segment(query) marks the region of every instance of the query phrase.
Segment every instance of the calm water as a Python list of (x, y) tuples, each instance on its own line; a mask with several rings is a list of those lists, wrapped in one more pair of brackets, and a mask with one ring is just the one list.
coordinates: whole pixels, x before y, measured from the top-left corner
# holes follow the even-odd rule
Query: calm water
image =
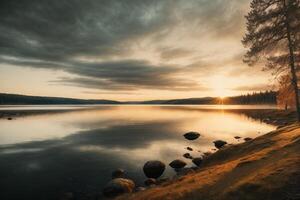
[[(250, 137), (255, 137), (261, 134), (274, 130), (275, 127), (248, 118), (244, 115), (231, 112), (227, 109), (238, 109), (267, 108), (263, 106), (258, 107), (248, 106), (135, 106), (90, 106), (77, 107), (67, 106), (60, 107), (50, 106), (36, 106), (0, 107), (0, 110), (39, 110), (39, 113), (25, 115), (12, 120), (0, 119), (0, 199), (57, 199), (57, 195), (66, 192), (73, 192), (76, 198), (100, 192), (103, 187), (110, 179), (111, 171), (117, 168), (125, 169), (129, 178), (140, 184), (145, 180), (142, 170), (142, 166), (147, 160), (156, 159), (162, 160), (167, 164), (174, 159), (181, 158), (183, 154), (188, 152), (184, 149), (188, 146), (195, 148), (191, 155), (196, 156), (213, 148), (212, 140), (221, 139), (232, 143), (237, 143), (233, 136)], [(186, 141), (182, 135), (189, 131), (196, 131), (201, 133), (202, 137), (195, 141)], [(163, 176), (169, 177), (175, 174), (168, 167)]]

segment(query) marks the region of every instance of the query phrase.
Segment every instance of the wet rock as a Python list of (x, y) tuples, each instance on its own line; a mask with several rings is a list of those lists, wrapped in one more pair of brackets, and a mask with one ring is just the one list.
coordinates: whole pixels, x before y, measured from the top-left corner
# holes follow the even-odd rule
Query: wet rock
[(173, 161), (168, 165), (174, 169), (180, 169), (186, 166), (186, 162), (183, 161), (178, 159)]
[(194, 150), (190, 147), (187, 147), (187, 150), (192, 151)]
[(184, 156), (183, 157), (187, 158), (188, 159), (193, 159), (193, 157), (189, 154), (191, 153), (186, 153), (182, 155)]
[(216, 148), (221, 149), (225, 144), (226, 146), (227, 142), (222, 140), (217, 140), (213, 142)]
[(195, 165), (199, 167), (202, 163), (203, 159), (202, 157), (196, 157), (198, 158), (194, 158), (192, 161)]
[(120, 178), (124, 177), (124, 174), (126, 172), (122, 169), (118, 169), (112, 172), (112, 176), (113, 180), (115, 178)]
[(183, 135), (186, 139), (191, 140), (195, 140), (200, 137), (200, 134), (197, 132), (189, 132), (187, 133), (186, 133)]
[(241, 138), (242, 137), (238, 136), (233, 137), (238, 140), (241, 139)]
[(156, 185), (157, 182), (156, 179), (150, 178), (146, 180), (145, 179), (144, 184), (147, 186)]
[(103, 191), (103, 195), (107, 197), (115, 197), (117, 196), (125, 193), (129, 193), (133, 192), (135, 185), (135, 184), (132, 180), (128, 179), (121, 178), (117, 178), (112, 180), (104, 187)]
[(8, 117), (7, 120), (12, 120), (12, 117)]
[(150, 161), (146, 162), (143, 168), (144, 174), (149, 178), (155, 178), (155, 179), (161, 176), (163, 173), (165, 169), (165, 164), (163, 162), (156, 160), (152, 160), (154, 161)]
[(245, 140), (246, 142), (252, 140), (252, 138), (248, 137), (244, 138), (244, 142)]

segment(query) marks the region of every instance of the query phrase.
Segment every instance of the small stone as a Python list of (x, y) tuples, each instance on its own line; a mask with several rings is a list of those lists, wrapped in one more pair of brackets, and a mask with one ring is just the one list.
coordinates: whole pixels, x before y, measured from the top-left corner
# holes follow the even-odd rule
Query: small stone
[(241, 138), (242, 137), (238, 136), (233, 137), (238, 140), (241, 139)]
[(191, 140), (195, 140), (200, 137), (200, 134), (197, 132), (189, 132), (187, 133), (186, 133), (183, 135), (186, 139)]
[(193, 159), (193, 157), (189, 154), (191, 153), (186, 153), (182, 155), (184, 156), (183, 157), (187, 158), (188, 159)]
[(121, 178), (118, 178), (111, 180), (105, 187), (103, 190), (103, 195), (107, 197), (115, 197), (122, 194), (127, 193), (129, 193), (133, 192), (135, 185), (135, 184), (132, 180), (128, 179)]
[(144, 182), (145, 185), (148, 186), (152, 185), (156, 185), (157, 181), (156, 183), (156, 179), (150, 178), (148, 180), (147, 178)]
[(187, 147), (187, 150), (192, 151), (194, 150), (190, 147)]
[(216, 148), (221, 149), (225, 144), (226, 146), (227, 142), (222, 140), (217, 140), (213, 142)]
[(183, 161), (178, 159), (173, 161), (168, 165), (171, 167), (175, 169), (180, 169), (186, 166), (186, 163)]
[(124, 174), (126, 172), (122, 169), (118, 169), (112, 172), (112, 176), (113, 180), (115, 178), (120, 178), (124, 177)]

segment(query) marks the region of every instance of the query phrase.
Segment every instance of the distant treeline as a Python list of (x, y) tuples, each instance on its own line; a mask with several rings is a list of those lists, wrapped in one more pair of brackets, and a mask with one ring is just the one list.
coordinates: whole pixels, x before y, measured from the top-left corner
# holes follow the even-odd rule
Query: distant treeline
[(145, 104), (168, 105), (188, 105), (219, 104), (223, 103), (224, 104), (276, 104), (276, 98), (277, 92), (271, 91), (267, 91), (265, 92), (253, 93), (245, 95), (231, 97), (227, 97), (223, 99), (216, 97), (191, 98), (183, 99), (161, 100), (144, 101), (132, 102), (122, 102), (110, 100), (89, 100), (68, 98), (52, 97), (30, 96), (11, 94), (0, 93), (0, 105), (43, 105), (66, 104)]
[(120, 103), (120, 102), (108, 100), (92, 100), (76, 99), (70, 98), (52, 97), (32, 96), (21, 95), (13, 94), (0, 93), (0, 105), (42, 105), (67, 104), (116, 104)]
[(249, 94), (234, 97), (230, 97), (226, 99), (224, 99), (224, 103), (227, 104), (276, 104), (276, 100), (277, 92), (271, 91), (267, 91), (265, 92), (256, 92)]

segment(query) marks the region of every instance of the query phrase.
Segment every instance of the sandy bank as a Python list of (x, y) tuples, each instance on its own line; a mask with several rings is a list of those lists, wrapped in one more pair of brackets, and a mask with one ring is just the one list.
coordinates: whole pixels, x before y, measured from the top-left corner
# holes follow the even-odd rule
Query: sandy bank
[(279, 129), (244, 143), (227, 147), (219, 151), (208, 158), (198, 170), (185, 176), (172, 180), (150, 189), (132, 194), (122, 196), (117, 199), (136, 200), (145, 200), (149, 199), (154, 200), (194, 199), (219, 200), (258, 200), (262, 199), (267, 200), (300, 199), (300, 137), (300, 125), (293, 124)]

